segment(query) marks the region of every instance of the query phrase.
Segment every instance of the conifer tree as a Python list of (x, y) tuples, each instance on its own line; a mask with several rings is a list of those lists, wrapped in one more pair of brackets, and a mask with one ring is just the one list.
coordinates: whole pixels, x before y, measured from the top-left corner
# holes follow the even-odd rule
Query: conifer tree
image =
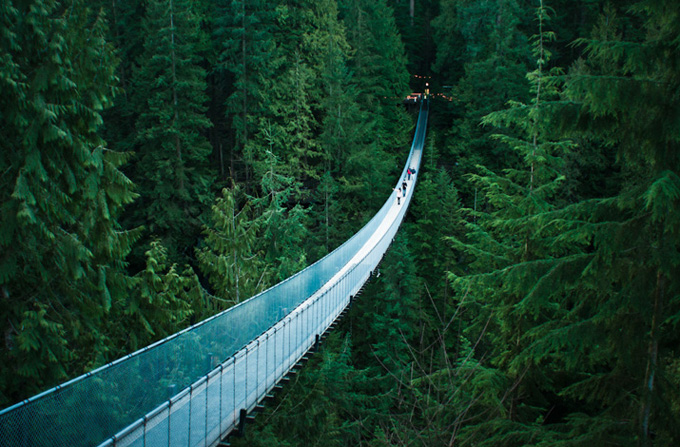
[[(349, 64), (354, 74), (353, 78), (359, 90), (357, 100), (364, 108), (390, 119), (382, 125), (388, 125), (401, 119), (397, 113), (396, 117), (393, 109), (394, 101), (402, 99), (408, 92), (409, 73), (406, 69), (406, 59), (404, 45), (397, 29), (392, 11), (385, 0), (370, 1), (366, 0), (340, 0), (339, 5), (340, 15), (347, 31), (347, 39), (353, 50)], [(385, 138), (392, 138), (387, 132), (381, 132)], [(384, 115), (389, 106), (390, 116)]]
[[(351, 50), (346, 36), (344, 23), (338, 20), (338, 11), (334, 1), (329, 4), (317, 3), (314, 17), (319, 26), (310, 37), (308, 45), (311, 49), (310, 60), (317, 60), (315, 69), (321, 74), (317, 88), (321, 97), (318, 107), (321, 114), (319, 141), (323, 152), (323, 157), (319, 167), (324, 173), (319, 183), (321, 202), (318, 207), (324, 233), (324, 244), (329, 251), (339, 245), (358, 228), (351, 228), (351, 222), (360, 223), (364, 220), (354, 217), (360, 208), (371, 213), (371, 207), (358, 205), (366, 199), (363, 194), (367, 189), (365, 172), (370, 170), (372, 175), (380, 174), (382, 160), (370, 160), (366, 167), (356, 162), (357, 155), (370, 150), (371, 121), (368, 114), (360, 108), (358, 101), (358, 85), (349, 69)], [(330, 191), (336, 192), (331, 196)]]
[[(452, 271), (458, 256), (445, 241), (445, 237), (462, 234), (464, 221), (459, 214), (460, 202), (456, 189), (453, 185), (450, 175), (443, 169), (432, 172), (437, 166), (421, 166), (417, 192), (414, 197), (413, 208), (414, 223), (411, 229), (415, 248), (414, 255), (418, 260), (417, 264), (419, 276), (425, 280), (429, 291), (434, 295), (441, 296), (445, 301), (448, 294), (447, 290), (448, 286), (445, 276), (445, 271)], [(434, 150), (434, 147), (427, 147), (428, 151)], [(427, 138), (432, 139), (432, 132)]]
[(190, 2), (183, 0), (150, 0), (144, 20), (145, 44), (134, 80), (136, 99), (140, 113), (136, 126), (137, 157), (134, 163), (133, 175), (140, 187), (141, 198), (133, 209), (133, 222), (145, 225), (150, 233), (159, 236), (174, 260), (178, 255), (187, 257), (187, 252), (194, 244), (200, 230), (199, 217), (212, 200), (211, 186), (213, 175), (208, 163), (211, 148), (203, 133), (211, 125), (204, 113), (206, 109), (206, 74), (201, 65), (201, 53), (205, 50), (206, 40)]
[[(569, 131), (613, 149), (623, 174), (616, 196), (586, 201), (567, 208), (558, 221), (564, 236), (588, 246), (588, 262), (583, 268), (577, 290), (584, 301), (577, 301), (582, 319), (591, 322), (579, 340), (591, 349), (575, 359), (585, 375), (565, 391), (566, 395), (585, 401), (599, 410), (597, 419), (587, 420), (578, 414), (573, 417), (573, 430), (587, 433), (583, 439), (595, 440), (614, 432), (624, 440), (637, 440), (642, 445), (667, 444), (678, 438), (673, 407), (678, 397), (672, 385), (673, 364), (677, 363), (675, 326), (678, 320), (677, 279), (674, 269), (678, 262), (678, 199), (680, 191), (677, 139), (671, 129), (679, 116), (674, 94), (680, 82), (677, 70), (679, 25), (680, 5), (669, 1), (637, 1), (626, 18), (642, 25), (644, 33), (630, 33), (624, 38), (615, 9), (609, 7), (591, 39), (579, 40), (586, 47), (587, 57), (568, 77), (566, 95), (576, 110), (565, 116), (577, 119)], [(624, 397), (619, 391), (622, 386), (629, 391)]]
[(373, 352), (380, 357), (383, 365), (387, 369), (385, 373), (398, 376), (408, 370), (411, 357), (408, 346), (417, 346), (417, 302), (419, 289), (415, 273), (414, 264), (406, 236), (398, 235), (385, 260), (385, 266), (378, 281), (384, 283), (384, 289), (378, 294), (376, 301), (370, 306), (372, 315), (366, 315), (365, 318), (371, 318), (373, 327), (371, 333), (374, 341), (372, 348)]
[[(502, 109), (509, 100), (526, 102), (530, 96), (524, 76), (531, 68), (531, 49), (525, 28), (531, 29), (531, 8), (524, 2), (513, 0), (487, 0), (476, 2), (460, 0), (447, 0), (442, 3), (441, 12), (433, 24), (439, 44), (439, 51), (434, 69), (444, 77), (443, 82), (452, 86), (452, 102), (448, 106), (456, 109), (451, 112), (452, 123), (443, 155), (455, 159), (462, 174), (473, 172), (478, 163), (494, 170), (508, 166), (516, 166), (518, 162), (513, 153), (491, 139), (492, 131), (477, 125), (482, 117), (493, 111)], [(464, 69), (464, 73), (449, 71), (447, 67), (451, 57), (457, 58)], [(461, 184), (459, 187), (467, 205), (473, 193), (468, 184)]]
[(119, 169), (127, 157), (108, 149), (97, 134), (103, 109), (110, 106), (115, 88), (115, 60), (111, 45), (105, 40), (106, 26), (103, 15), (91, 10), (84, 2), (76, 1), (63, 5), (58, 1), (22, 2), (7, 0), (0, 7), (3, 32), (0, 36), (0, 101), (2, 137), (0, 144), (0, 295), (0, 318), (2, 322), (4, 347), (0, 352), (0, 405), (23, 398), (68, 377), (81, 373), (109, 344), (108, 316), (114, 306), (125, 307), (130, 281), (124, 272), (124, 260), (137, 236), (135, 231), (123, 232), (117, 221), (122, 208), (135, 198), (131, 182)]
[[(272, 86), (272, 77), (283, 61), (280, 57), (272, 34), (278, 12), (272, 5), (260, 0), (239, 0), (237, 1), (220, 1), (215, 4), (214, 39), (218, 54), (215, 68), (219, 77), (230, 75), (232, 88), (226, 102), (226, 113), (234, 135), (234, 146), (230, 152), (230, 170), (234, 180), (249, 183), (253, 161), (246, 148), (252, 135), (256, 133), (259, 119), (263, 114), (268, 102), (266, 90)], [(238, 170), (237, 161), (246, 162), (245, 166)], [(242, 169), (244, 179), (239, 178)]]
[[(408, 77), (404, 47), (399, 37), (392, 12), (385, 1), (343, 0), (339, 2), (339, 11), (345, 30), (346, 39), (353, 51), (346, 54), (344, 64), (351, 75), (345, 87), (347, 100), (359, 106), (349, 114), (345, 113), (344, 136), (337, 144), (345, 145), (344, 163), (337, 165), (337, 178), (341, 183), (341, 204), (345, 210), (341, 214), (347, 222), (359, 224), (367, 221), (384, 201), (389, 191), (389, 184), (400, 167), (399, 156), (408, 143), (408, 131), (412, 126), (412, 121), (403, 108), (396, 107), (408, 91)], [(358, 225), (339, 232), (346, 237), (357, 229)]]
[[(326, 171), (320, 179), (316, 194), (313, 198), (316, 202), (320, 204), (316, 213), (311, 215), (309, 219), (313, 219), (318, 223), (311, 228), (318, 228), (318, 232), (309, 250), (312, 259), (319, 259), (331, 251), (333, 247), (338, 246), (337, 241), (341, 234), (346, 234), (341, 229), (345, 223), (342, 219), (345, 215), (341, 207), (341, 203), (340, 184), (335, 180), (330, 171)], [(316, 241), (322, 240), (321, 245)]]
[[(547, 378), (563, 371), (560, 362), (551, 362), (546, 358), (530, 360), (523, 355), (531, 345), (532, 336), (537, 335), (543, 323), (557, 321), (564, 317), (563, 306), (567, 298), (558, 285), (582, 260), (579, 251), (567, 253), (546, 221), (556, 208), (561, 183), (562, 155), (571, 148), (569, 141), (551, 141), (550, 114), (559, 98), (559, 84), (554, 76), (560, 73), (546, 69), (551, 56), (546, 46), (553, 35), (545, 28), (550, 17), (542, 1), (536, 12), (538, 31), (533, 40), (533, 52), (537, 68), (527, 76), (533, 97), (530, 103), (512, 101), (507, 109), (488, 114), (482, 122), (504, 130), (497, 138), (514, 152), (523, 163), (519, 168), (506, 168), (501, 175), (482, 167), (483, 175), (471, 175), (471, 179), (483, 192), (488, 203), (484, 212), (469, 211), (474, 220), (469, 223), (466, 239), (454, 238), (456, 249), (468, 252), (474, 274), (460, 277), (450, 273), (459, 298), (474, 316), (470, 325), (468, 340), (483, 340), (478, 348), (469, 354), (488, 359), (489, 364), (481, 363), (479, 371), (469, 378), (467, 387), (473, 390), (488, 377), (494, 377), (493, 387), (488, 390), (491, 396), (504, 396), (484, 417), (471, 413), (472, 422), (461, 430), (460, 437), (467, 442), (480, 442), (482, 434), (491, 445), (505, 438), (513, 439), (511, 445), (521, 445), (542, 436), (539, 421), (546, 416), (547, 395), (560, 393)], [(472, 405), (480, 411), (489, 411), (486, 405)]]
[(307, 266), (307, 259), (305, 243), (308, 231), (305, 225), (307, 217), (307, 211), (298, 203), (292, 205), (300, 195), (300, 186), (293, 177), (285, 174), (289, 168), (283, 166), (273, 152), (267, 151), (265, 160), (257, 165), (256, 174), (260, 179), (261, 196), (253, 200), (257, 214), (258, 228), (258, 249), (263, 253), (264, 264), (270, 268), (267, 287), (287, 278)]
[(229, 189), (224, 189), (221, 196), (213, 206), (210, 223), (204, 226), (204, 247), (197, 249), (197, 256), (202, 272), (208, 276), (215, 294), (232, 305), (236, 304), (254, 295), (265, 288), (267, 267), (260, 255), (256, 241), (258, 229), (258, 222), (250, 204), (239, 186)]
[(97, 0), (98, 7), (105, 11), (109, 26), (108, 39), (115, 47), (119, 62), (116, 70), (118, 93), (112, 106), (103, 111), (103, 124), (101, 133), (113, 150), (121, 152), (134, 152), (135, 140), (135, 124), (143, 108), (138, 107), (133, 76), (144, 47), (144, 37), (141, 18), (145, 15), (146, 2), (142, 0), (111, 1), (105, 0)]
[[(622, 43), (613, 9), (607, 8), (593, 39), (583, 40), (588, 56), (567, 77), (563, 101), (554, 102), (551, 107), (524, 108), (517, 103), (507, 111), (488, 116), (487, 123), (517, 123), (517, 116), (524, 116), (523, 126), (530, 139), (502, 138), (521, 150), (528, 169), (523, 175), (490, 183), (494, 208), (508, 210), (496, 215), (518, 216), (486, 226), (514, 237), (501, 239), (479, 229), (470, 235), (478, 241), (473, 252), (485, 274), (455, 281), (463, 294), (481, 297), (492, 306), (481, 312), (476, 325), (485, 329), (488, 344), (498, 350), (491, 360), (508, 381), (507, 423), (490, 418), (477, 428), (515, 436), (517, 440), (535, 439), (550, 445), (598, 444), (614, 440), (617, 444), (666, 445), (678, 436), (671, 418), (677, 397), (670, 384), (676, 357), (671, 347), (678, 341), (672, 332), (679, 307), (673, 299), (677, 285), (670, 277), (677, 253), (674, 207), (677, 196), (675, 139), (663, 130), (674, 119), (675, 109), (659, 98), (672, 98), (667, 89), (675, 90), (678, 78), (674, 71), (677, 24), (661, 19), (661, 12), (678, 14), (676, 5), (657, 9), (647, 2), (638, 2), (630, 18), (644, 24), (649, 32)], [(623, 175), (617, 195), (562, 206), (550, 198), (556, 191), (546, 179), (556, 178), (549, 168), (555, 144), (546, 144), (535, 130), (550, 129), (546, 124), (562, 122), (564, 136), (573, 136), (614, 149)], [(515, 178), (522, 178), (534, 200), (520, 208), (522, 201), (506, 199), (523, 196), (503, 193)], [(550, 404), (560, 409), (560, 416), (553, 417), (548, 411)], [(542, 85), (534, 74), (534, 85), (555, 86), (548, 78)], [(526, 219), (520, 211), (533, 209)]]
[(347, 167), (348, 173), (357, 173), (351, 183), (364, 186), (360, 190), (360, 196), (370, 198), (366, 201), (370, 209), (384, 201), (384, 195), (375, 194), (385, 182), (381, 177), (390, 177), (400, 165), (394, 158), (409, 142), (408, 130), (412, 128), (412, 121), (404, 109), (396, 106), (409, 92), (409, 75), (406, 69), (406, 59), (404, 47), (396, 26), (392, 10), (384, 0), (371, 1), (365, 0), (344, 0), (340, 2), (340, 14), (346, 29), (347, 39), (353, 51), (347, 63), (352, 73), (352, 81), (356, 85), (355, 100), (366, 114), (361, 118), (365, 125), (363, 144), (354, 151)]
[[(177, 264), (169, 264), (167, 249), (158, 241), (152, 241), (146, 253), (146, 267), (132, 278), (133, 286), (126, 307), (117, 309), (114, 330), (116, 345), (110, 348), (109, 358), (119, 357), (142, 348), (189, 326), (193, 317), (208, 317), (210, 312), (203, 301), (207, 296), (202, 289), (193, 270), (187, 265), (183, 270)], [(205, 314), (200, 312), (206, 308)]]
[(431, 23), (436, 16), (440, 5), (440, 0), (391, 0), (390, 5), (393, 12), (389, 15), (394, 17), (405, 46), (408, 63), (408, 71), (413, 74), (428, 75), (430, 71), (429, 64), (433, 61), (434, 45), (434, 38)]
[(412, 390), (411, 383), (415, 371), (419, 370), (423, 345), (422, 328), (426, 319), (422, 311), (420, 285), (415, 273), (415, 264), (408, 242), (408, 236), (400, 231), (379, 268), (379, 275), (375, 283), (368, 286), (365, 295), (358, 301), (356, 313), (352, 321), (353, 353), (354, 367), (361, 372), (356, 386), (365, 396), (366, 407), (359, 413), (367, 420), (366, 424), (382, 427), (390, 438), (406, 439), (404, 427), (411, 427), (412, 408), (409, 403)]
[(260, 120), (258, 133), (246, 148), (247, 157), (254, 163), (266, 163), (269, 158), (269, 150), (276, 157), (284, 161), (287, 168), (286, 174), (294, 177), (296, 181), (301, 182), (319, 177), (316, 167), (322, 157), (316, 137), (318, 123), (313, 115), (312, 106), (313, 102), (311, 90), (315, 72), (306, 62), (301, 50), (297, 48), (288, 56), (289, 63), (271, 88), (270, 94), (275, 98), (269, 102), (268, 112)]

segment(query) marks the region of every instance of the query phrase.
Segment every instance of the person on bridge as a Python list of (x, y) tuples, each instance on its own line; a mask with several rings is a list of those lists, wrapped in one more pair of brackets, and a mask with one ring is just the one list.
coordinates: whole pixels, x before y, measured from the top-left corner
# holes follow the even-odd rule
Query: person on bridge
[(402, 182), (403, 193), (405, 197), (406, 194), (407, 188), (407, 183), (405, 178)]
[(411, 178), (411, 170), (409, 167), (407, 170), (407, 178), (410, 182)]
[(397, 204), (400, 205), (401, 198), (402, 196), (402, 192), (401, 188), (397, 188), (395, 189), (397, 192)]

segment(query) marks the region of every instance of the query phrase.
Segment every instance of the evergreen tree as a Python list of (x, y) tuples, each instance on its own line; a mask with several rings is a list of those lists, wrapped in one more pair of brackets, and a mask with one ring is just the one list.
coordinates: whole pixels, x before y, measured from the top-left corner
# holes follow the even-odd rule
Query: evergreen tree
[(103, 109), (110, 106), (115, 85), (115, 60), (111, 45), (105, 40), (106, 26), (103, 16), (78, 0), (65, 5), (57, 1), (23, 2), (8, 0), (0, 6), (3, 32), (0, 36), (1, 127), (3, 136), (0, 146), (0, 262), (1, 315), (5, 346), (0, 352), (0, 405), (16, 401), (68, 377), (82, 373), (88, 365), (101, 364), (97, 356), (109, 346), (108, 316), (114, 306), (125, 307), (131, 280), (124, 273), (124, 260), (137, 236), (135, 231), (125, 232), (118, 226), (117, 219), (123, 207), (134, 199), (131, 182), (119, 169), (127, 157), (107, 149), (97, 134)]
[(440, 5), (440, 0), (388, 0), (393, 11), (389, 16), (393, 16), (405, 46), (408, 63), (408, 73), (425, 76), (430, 74), (430, 66), (434, 60), (435, 46), (435, 38), (432, 28), (432, 20), (437, 16)]
[[(469, 211), (475, 220), (469, 223), (466, 239), (454, 239), (457, 248), (468, 253), (474, 274), (458, 277), (452, 282), (459, 300), (472, 316), (466, 340), (480, 340), (481, 344), (467, 354), (478, 359), (488, 358), (488, 363), (480, 361), (479, 369), (466, 379), (464, 389), (472, 389), (472, 395), (463, 394), (473, 409), (486, 414), (470, 414), (471, 421), (460, 429), (460, 441), (465, 442), (514, 445), (524, 445), (533, 439), (544, 440), (541, 425), (548, 413), (550, 398), (561, 390), (550, 377), (559, 377), (564, 371), (559, 361), (548, 358), (530, 360), (523, 356), (543, 323), (562, 320), (568, 294), (557, 286), (561, 280), (566, 280), (582, 260), (579, 252), (570, 252), (568, 244), (562, 246), (552, 227), (546, 224), (557, 206), (561, 182), (562, 156), (572, 145), (567, 141), (551, 141), (550, 113), (555, 109), (560, 87), (554, 75), (545, 68), (551, 58), (546, 46), (552, 35), (545, 27), (549, 18), (547, 10), (542, 3), (537, 10), (538, 32), (534, 38), (533, 52), (538, 68), (528, 75), (533, 96), (529, 104), (513, 101), (507, 109), (489, 114), (484, 119), (484, 123), (502, 128), (506, 133), (495, 136), (523, 160), (520, 168), (506, 168), (501, 176), (485, 167), (481, 176), (472, 175), (471, 179), (483, 192), (488, 203), (484, 212)], [(488, 393), (497, 400), (476, 404), (474, 400), (480, 385), (487, 382), (489, 386)]]
[(264, 263), (270, 269), (267, 287), (287, 278), (307, 266), (307, 258), (304, 241), (309, 233), (305, 225), (307, 212), (300, 204), (290, 205), (300, 194), (299, 190), (300, 186), (293, 177), (283, 174), (289, 169), (283, 167), (277, 157), (271, 151), (266, 152), (267, 159), (257, 166), (256, 173), (260, 180), (262, 196), (253, 200), (257, 214), (258, 228), (258, 248), (264, 255)]
[[(542, 79), (541, 70), (532, 75), (535, 97), (530, 107), (516, 103), (506, 111), (489, 115), (487, 123), (518, 123), (526, 138), (501, 137), (522, 153), (527, 170), (494, 177), (487, 185), (493, 214), (479, 216), (482, 225), (469, 234), (476, 267), (485, 273), (454, 280), (462, 296), (480, 297), (469, 309), (480, 312), (471, 329), (485, 338), (487, 356), (507, 386), (502, 413), (490, 413), (484, 421), (464, 429), (465, 439), (477, 440), (481, 431), (492, 445), (502, 438), (516, 444), (531, 442), (552, 445), (618, 444), (667, 445), (679, 436), (672, 423), (677, 394), (672, 392), (675, 336), (672, 331), (679, 308), (673, 298), (677, 285), (670, 279), (678, 248), (672, 202), (678, 200), (674, 138), (663, 130), (676, 112), (659, 98), (672, 98), (667, 89), (676, 89), (674, 37), (679, 29), (661, 18), (660, 11), (678, 13), (678, 7), (652, 8), (648, 2), (640, 2), (632, 11), (649, 32), (622, 43), (614, 11), (609, 7), (592, 40), (584, 40), (588, 56), (568, 76), (563, 101), (545, 103), (555, 78)], [(542, 137), (561, 121), (564, 134), (615, 149), (623, 175), (616, 195), (563, 206), (554, 198), (557, 161), (552, 154), (560, 147)], [(539, 32), (538, 61), (548, 61)], [(546, 17), (542, 6), (538, 18)], [(516, 187), (518, 178), (525, 187)]]
[(190, 2), (183, 0), (150, 0), (144, 20), (145, 43), (138, 70), (135, 74), (135, 95), (140, 113), (136, 125), (137, 156), (132, 174), (140, 187), (141, 198), (132, 210), (132, 221), (147, 226), (149, 233), (159, 236), (170, 253), (171, 259), (190, 255), (186, 252), (193, 246), (200, 230), (200, 217), (212, 199), (211, 184), (214, 177), (208, 163), (211, 148), (203, 133), (211, 125), (205, 115), (206, 91), (205, 70), (201, 67), (205, 38)]
[(397, 29), (392, 11), (385, 0), (370, 1), (366, 0), (341, 0), (339, 4), (340, 14), (346, 29), (347, 39), (353, 51), (348, 63), (353, 73), (353, 80), (358, 88), (356, 100), (364, 110), (371, 112), (367, 119), (375, 122), (373, 131), (381, 137), (377, 143), (384, 144), (382, 148), (391, 148), (398, 147), (408, 142), (401, 131), (405, 127), (406, 115), (402, 109), (395, 110), (395, 105), (409, 93), (409, 75), (406, 69), (406, 59), (404, 46)]
[(283, 161), (286, 167), (286, 174), (291, 176), (298, 182), (318, 179), (317, 165), (322, 156), (318, 143), (315, 138), (318, 124), (312, 112), (312, 96), (310, 90), (314, 74), (312, 68), (308, 65), (299, 49), (295, 49), (289, 56), (290, 63), (271, 88), (271, 93), (275, 99), (271, 101), (266, 116), (260, 119), (258, 132), (246, 148), (247, 157), (255, 163), (268, 164), (269, 153)]
[(195, 314), (202, 316), (199, 311), (209, 307), (203, 302), (205, 295), (192, 269), (187, 266), (182, 270), (175, 264), (169, 265), (167, 249), (157, 241), (152, 241), (146, 253), (146, 268), (133, 276), (133, 287), (125, 307), (117, 310), (115, 324), (113, 324), (115, 345), (111, 347), (108, 358), (115, 358), (133, 352), (189, 326)]
[[(476, 165), (481, 164), (493, 170), (511, 166), (516, 166), (518, 162), (514, 154), (492, 140), (490, 131), (478, 125), (482, 117), (495, 110), (502, 109), (508, 100), (525, 101), (529, 98), (527, 85), (524, 78), (530, 66), (531, 50), (525, 30), (530, 18), (527, 2), (515, 0), (486, 0), (478, 2), (470, 2), (463, 0), (445, 0), (442, 5), (440, 16), (434, 22), (440, 48), (435, 68), (444, 78), (443, 82), (453, 86), (452, 94), (453, 101), (446, 106), (455, 108), (447, 138), (445, 156), (457, 162), (456, 177), (474, 171)], [(464, 74), (448, 70), (450, 57), (456, 57), (464, 68)], [(472, 202), (473, 191), (461, 183), (458, 187), (466, 204)], [(461, 51), (462, 55), (457, 55), (451, 51)]]
[(393, 442), (404, 442), (415, 434), (411, 402), (413, 379), (427, 360), (421, 355), (427, 342), (423, 335), (423, 329), (428, 319), (423, 311), (421, 287), (415, 273), (415, 262), (408, 244), (408, 236), (400, 231), (379, 269), (380, 274), (374, 284), (370, 284), (357, 304), (357, 309), (352, 318), (353, 355), (354, 365), (361, 375), (355, 386), (365, 396), (363, 405), (358, 411), (367, 427), (375, 427), (368, 433), (362, 432), (364, 443), (376, 442), (374, 433), (378, 427)]
[[(462, 234), (464, 222), (459, 213), (460, 201), (450, 176), (444, 169), (432, 171), (436, 166), (421, 166), (417, 190), (413, 203), (413, 224), (409, 223), (408, 230), (413, 236), (414, 246), (418, 248), (413, 252), (418, 261), (417, 265), (419, 277), (425, 280), (429, 291), (436, 296), (441, 296), (445, 302), (448, 295), (448, 283), (445, 272), (453, 270), (460, 254), (453, 251), (450, 245), (444, 241), (446, 237)], [(426, 151), (432, 151), (435, 147), (429, 146)], [(432, 132), (428, 137), (432, 140)]]
[(237, 304), (263, 290), (268, 283), (264, 282), (267, 266), (259, 255), (256, 240), (258, 229), (258, 222), (255, 217), (250, 204), (239, 186), (229, 189), (224, 189), (212, 209), (210, 223), (204, 227), (205, 238), (203, 247), (197, 250), (197, 256), (202, 272), (207, 275), (216, 294), (231, 305)]
[[(617, 195), (583, 202), (566, 209), (558, 221), (565, 236), (588, 245), (588, 262), (583, 268), (578, 284), (580, 320), (591, 322), (578, 340), (590, 349), (576, 355), (581, 378), (564, 392), (573, 399), (584, 399), (599, 417), (587, 420), (580, 415), (573, 415), (571, 426), (587, 442), (614, 432), (624, 443), (636, 440), (642, 445), (666, 445), (678, 439), (673, 408), (679, 397), (672, 386), (673, 365), (677, 363), (675, 326), (679, 309), (676, 298), (678, 286), (674, 269), (678, 262), (678, 172), (677, 139), (671, 129), (678, 116), (678, 105), (673, 93), (678, 90), (678, 21), (680, 5), (669, 1), (640, 1), (633, 4), (627, 19), (641, 23), (644, 32), (623, 34), (619, 31), (626, 23), (609, 7), (591, 39), (583, 39), (588, 57), (572, 71), (567, 82), (567, 97), (575, 109), (569, 116), (576, 118), (576, 124), (566, 128), (576, 135), (583, 136), (613, 149), (623, 174)], [(630, 391), (621, 396), (621, 387)]]
[(133, 152), (135, 145), (135, 124), (142, 109), (135, 100), (136, 96), (133, 76), (144, 47), (144, 37), (141, 18), (145, 15), (146, 2), (142, 0), (114, 1), (98, 0), (99, 7), (105, 11), (109, 24), (108, 40), (115, 46), (119, 61), (116, 72), (118, 80), (117, 84), (119, 91), (112, 106), (103, 111), (103, 122), (101, 133), (113, 150), (121, 152)]
[[(280, 57), (272, 34), (278, 12), (272, 5), (260, 0), (217, 1), (215, 9), (214, 36), (218, 54), (216, 68), (217, 75), (222, 78), (229, 74), (231, 78), (231, 91), (226, 101), (226, 112), (234, 137), (233, 147), (230, 151), (230, 171), (234, 181), (246, 181), (248, 190), (253, 161), (246, 150), (250, 136), (256, 132), (259, 120), (267, 106), (266, 90), (272, 86), (272, 78), (275, 72), (284, 61)], [(246, 165), (239, 168), (236, 163), (240, 161)]]
[(320, 25), (310, 37), (308, 44), (311, 50), (310, 60), (316, 61), (315, 71), (321, 74), (317, 88), (321, 99), (318, 106), (321, 116), (319, 140), (323, 155), (319, 168), (323, 170), (323, 177), (320, 179), (317, 196), (320, 202), (317, 208), (323, 234), (318, 235), (327, 252), (341, 244), (356, 228), (350, 227), (352, 221), (363, 221), (350, 217), (360, 209), (366, 209), (357, 204), (364, 199), (362, 195), (365, 179), (362, 174), (368, 168), (374, 167), (379, 169), (379, 162), (371, 162), (369, 166), (360, 166), (352, 161), (357, 154), (368, 149), (368, 115), (362, 110), (357, 102), (358, 89), (348, 66), (350, 61), (351, 49), (345, 35), (344, 23), (338, 20), (338, 11), (334, 1), (329, 4), (317, 3), (315, 13), (315, 21)]

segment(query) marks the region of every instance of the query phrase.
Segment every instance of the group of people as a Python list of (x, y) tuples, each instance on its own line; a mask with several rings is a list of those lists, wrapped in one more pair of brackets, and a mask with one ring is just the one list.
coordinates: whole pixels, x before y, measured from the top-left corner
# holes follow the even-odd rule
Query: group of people
[(395, 188), (395, 191), (397, 191), (397, 204), (400, 205), (401, 200), (402, 196), (405, 197), (407, 188), (407, 181), (411, 182), (411, 175), (415, 175), (416, 171), (415, 169), (409, 167), (407, 170), (406, 175), (402, 182), (401, 187)]

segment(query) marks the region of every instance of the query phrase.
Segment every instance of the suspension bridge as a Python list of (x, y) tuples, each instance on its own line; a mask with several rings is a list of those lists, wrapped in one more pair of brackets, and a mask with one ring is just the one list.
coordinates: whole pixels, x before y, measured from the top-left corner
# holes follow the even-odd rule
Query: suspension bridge
[[(319, 261), (269, 289), (225, 311), (143, 349), (10, 407), (0, 411), (0, 446), (11, 447), (56, 446), (89, 447), (224, 446), (230, 432), (243, 432), (249, 414), (261, 408), (262, 402), (283, 385), (338, 319), (375, 271), (397, 232), (409, 205), (418, 174), (411, 176), (404, 198), (398, 204), (395, 190), (375, 216), (360, 230), (342, 245)], [(426, 131), (429, 107), (427, 101), (422, 101), (412, 146), (397, 185), (399, 189), (409, 167), (419, 170)]]

